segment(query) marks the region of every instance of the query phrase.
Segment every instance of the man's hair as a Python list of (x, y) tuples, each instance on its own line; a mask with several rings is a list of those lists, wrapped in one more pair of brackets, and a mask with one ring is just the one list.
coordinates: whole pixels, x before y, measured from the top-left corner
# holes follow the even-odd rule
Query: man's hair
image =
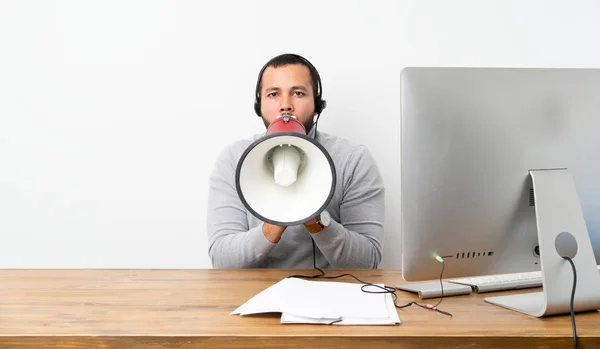
[(308, 68), (310, 75), (311, 81), (310, 81), (313, 92), (313, 97), (317, 98), (316, 97), (319, 92), (317, 84), (318, 78), (318, 74), (314, 67), (304, 59), (298, 55), (286, 53), (287, 54), (282, 54), (273, 58), (266, 63), (260, 73), (257, 93), (259, 96), (262, 89), (262, 76), (267, 67), (271, 67), (276, 68), (289, 65), (299, 64), (304, 66)]

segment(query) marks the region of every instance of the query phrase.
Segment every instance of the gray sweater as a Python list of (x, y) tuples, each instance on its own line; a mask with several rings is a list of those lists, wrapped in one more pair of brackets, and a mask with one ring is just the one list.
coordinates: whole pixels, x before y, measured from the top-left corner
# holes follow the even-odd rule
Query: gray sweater
[(209, 253), (214, 268), (260, 268), (264, 267), (287, 268), (313, 268), (313, 253), (311, 239), (316, 243), (316, 266), (320, 268), (377, 268), (382, 258), (382, 251), (384, 211), (384, 186), (378, 169), (371, 155), (365, 146), (353, 145), (345, 139), (318, 131), (317, 139), (329, 153), (334, 163), (337, 175), (335, 192), (327, 208), (333, 220), (330, 226), (315, 234), (310, 234), (303, 224), (287, 227), (278, 243), (272, 243), (267, 239), (262, 231), (263, 222), (251, 214), (243, 205), (237, 193), (235, 185), (235, 172), (237, 164), (246, 148), (255, 140), (265, 134), (257, 134), (250, 138), (230, 144), (220, 153), (210, 177), (207, 222)]

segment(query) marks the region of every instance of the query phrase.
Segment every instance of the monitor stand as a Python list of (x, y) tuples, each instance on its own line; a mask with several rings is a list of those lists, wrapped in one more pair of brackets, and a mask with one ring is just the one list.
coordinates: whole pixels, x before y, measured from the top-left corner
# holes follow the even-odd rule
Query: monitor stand
[(600, 309), (600, 280), (590, 239), (572, 176), (567, 169), (551, 169), (547, 170), (530, 170), (533, 185), (541, 268), (543, 292), (484, 298), (486, 302), (537, 317), (570, 313), (570, 301), (573, 284), (573, 272), (570, 263), (563, 256), (571, 257), (576, 269), (577, 283), (574, 301), (574, 312), (580, 312)]

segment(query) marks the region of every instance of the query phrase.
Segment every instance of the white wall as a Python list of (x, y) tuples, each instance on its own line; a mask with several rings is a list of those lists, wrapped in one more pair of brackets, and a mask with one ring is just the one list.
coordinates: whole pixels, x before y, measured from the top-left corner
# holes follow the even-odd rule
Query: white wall
[(319, 128), (368, 145), (382, 172), (387, 190), (387, 217), (383, 267), (400, 268), (399, 105), (399, 71), (408, 65), (577, 67), (600, 67), (600, 51), (595, 38), (600, 31), (600, 1), (443, 1), (240, 1), (2, 1), (0, 10), (0, 267), (210, 268), (205, 227), (208, 176), (217, 152), (227, 143), (264, 129), (252, 110), (253, 92), (257, 71), (271, 57), (284, 52), (296, 52), (308, 58), (321, 73), (328, 109), (323, 113)]

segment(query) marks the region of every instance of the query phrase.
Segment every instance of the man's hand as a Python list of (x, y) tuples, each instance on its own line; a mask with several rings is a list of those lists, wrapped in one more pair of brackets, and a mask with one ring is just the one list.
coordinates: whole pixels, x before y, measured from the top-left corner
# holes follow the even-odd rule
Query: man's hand
[(280, 240), (283, 233), (286, 228), (286, 226), (279, 226), (268, 223), (265, 222), (263, 225), (263, 229), (262, 229), (265, 236), (271, 243), (276, 243)]

